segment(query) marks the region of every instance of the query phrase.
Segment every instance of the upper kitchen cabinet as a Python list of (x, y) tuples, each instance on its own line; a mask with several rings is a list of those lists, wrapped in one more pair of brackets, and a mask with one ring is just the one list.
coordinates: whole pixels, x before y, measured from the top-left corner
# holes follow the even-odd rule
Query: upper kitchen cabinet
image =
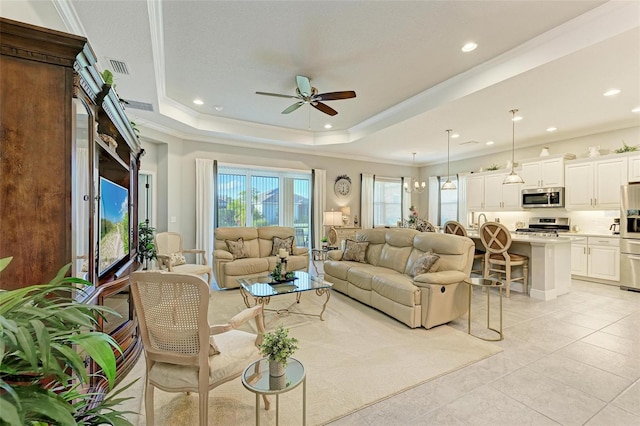
[(640, 154), (633, 153), (635, 154), (628, 156), (628, 182), (640, 182)]
[(468, 210), (473, 211), (483, 210), (485, 206), (484, 202), (485, 186), (485, 179), (483, 175), (470, 175), (467, 179), (467, 206)]
[(574, 161), (567, 163), (565, 169), (565, 206), (567, 210), (620, 209), (620, 186), (628, 182), (628, 169), (627, 156), (611, 155), (597, 160), (589, 159)]
[(557, 154), (533, 160), (526, 160), (522, 162), (521, 176), (524, 181), (522, 188), (527, 189), (531, 188), (552, 187), (560, 187), (565, 186), (565, 160), (574, 159), (576, 155), (568, 154)]
[(473, 211), (520, 210), (520, 196), (522, 185), (504, 185), (503, 182), (506, 176), (505, 172), (486, 172), (486, 173), (470, 175), (467, 179), (467, 209)]

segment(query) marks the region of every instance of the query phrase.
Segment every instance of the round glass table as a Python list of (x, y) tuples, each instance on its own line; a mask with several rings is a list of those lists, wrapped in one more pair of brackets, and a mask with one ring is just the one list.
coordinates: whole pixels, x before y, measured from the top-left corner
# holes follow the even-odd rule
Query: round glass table
[[(279, 425), (279, 395), (287, 392), (297, 387), (302, 383), (303, 387), (302, 406), (302, 426), (306, 425), (306, 374), (305, 369), (301, 362), (294, 358), (289, 358), (287, 362), (285, 373), (283, 376), (273, 377), (269, 375), (269, 360), (265, 357), (249, 365), (242, 374), (242, 382), (245, 388), (256, 394), (256, 425), (260, 426), (260, 396), (276, 395), (276, 425)], [(270, 408), (265, 399), (266, 409)]]
[[(477, 277), (470, 277), (464, 280), (468, 284), (469, 290), (468, 313), (468, 334), (486, 341), (500, 341), (504, 338), (502, 330), (503, 324), (502, 299), (502, 294), (504, 286), (502, 282), (496, 279)], [(471, 300), (474, 286), (484, 288), (486, 289), (487, 297), (487, 329), (498, 334), (498, 338), (485, 338), (471, 333)], [(499, 329), (492, 328), (490, 322), (491, 307), (490, 296), (492, 287), (498, 289), (499, 293)]]

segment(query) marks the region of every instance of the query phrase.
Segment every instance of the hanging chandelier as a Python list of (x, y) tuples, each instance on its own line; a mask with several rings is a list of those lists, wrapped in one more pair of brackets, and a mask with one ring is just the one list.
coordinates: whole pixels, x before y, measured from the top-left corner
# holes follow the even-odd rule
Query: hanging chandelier
[(505, 177), (503, 184), (523, 184), (524, 182), (521, 176), (514, 172), (514, 168), (515, 164), (514, 160), (515, 146), (515, 115), (518, 111), (518, 109), (513, 109), (509, 111), (512, 113), (512, 151), (511, 170), (510, 174)]
[(440, 189), (445, 190), (454, 190), (456, 189), (456, 185), (451, 181), (450, 176), (450, 134), (452, 131), (452, 129), (448, 129), (446, 130), (447, 134), (447, 179)]
[[(426, 182), (424, 181), (420, 182), (418, 178), (412, 177), (409, 183), (405, 181), (403, 185), (404, 189), (407, 193), (419, 193), (417, 194), (423, 193), (426, 189)], [(416, 154), (414, 151), (413, 156), (413, 166), (415, 169), (415, 158)]]

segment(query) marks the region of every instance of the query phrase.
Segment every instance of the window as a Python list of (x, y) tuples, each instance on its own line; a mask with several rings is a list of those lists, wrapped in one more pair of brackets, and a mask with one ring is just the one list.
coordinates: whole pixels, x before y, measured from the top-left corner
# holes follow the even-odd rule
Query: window
[(288, 226), (296, 228), (296, 245), (301, 246), (307, 246), (309, 242), (310, 224), (310, 199), (311, 177), (310, 173), (282, 171), (267, 169), (248, 169), (221, 166), (218, 170), (218, 199), (217, 226), (221, 227), (264, 226)]
[[(458, 189), (452, 190), (445, 190), (439, 189), (439, 226), (443, 226), (447, 221), (452, 220), (458, 221)], [(439, 188), (441, 188), (443, 183), (446, 181), (447, 177), (438, 177)], [(451, 180), (458, 188), (458, 181), (457, 176), (451, 176)]]
[(402, 180), (399, 178), (388, 178), (375, 176), (374, 181), (374, 194), (373, 198), (374, 218), (374, 227), (397, 226), (398, 222), (402, 217)]

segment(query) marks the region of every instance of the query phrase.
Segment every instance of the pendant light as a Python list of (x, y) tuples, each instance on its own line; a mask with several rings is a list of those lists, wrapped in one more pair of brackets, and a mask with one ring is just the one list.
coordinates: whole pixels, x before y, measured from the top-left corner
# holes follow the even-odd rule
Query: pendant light
[(454, 190), (456, 189), (456, 185), (450, 180), (450, 134), (452, 131), (452, 129), (448, 129), (446, 130), (447, 134), (447, 179), (440, 189), (445, 190)]
[(514, 168), (515, 162), (514, 163), (515, 143), (515, 115), (518, 111), (518, 109), (513, 109), (509, 111), (512, 113), (512, 151), (511, 170), (510, 174), (505, 177), (503, 184), (523, 184), (524, 182), (521, 176), (514, 172)]
[[(404, 182), (403, 186), (407, 193), (415, 193), (422, 194), (426, 189), (426, 182), (424, 181), (420, 182), (416, 177), (412, 177), (410, 182)], [(416, 153), (414, 151), (413, 156), (413, 166), (415, 169), (415, 157)]]

